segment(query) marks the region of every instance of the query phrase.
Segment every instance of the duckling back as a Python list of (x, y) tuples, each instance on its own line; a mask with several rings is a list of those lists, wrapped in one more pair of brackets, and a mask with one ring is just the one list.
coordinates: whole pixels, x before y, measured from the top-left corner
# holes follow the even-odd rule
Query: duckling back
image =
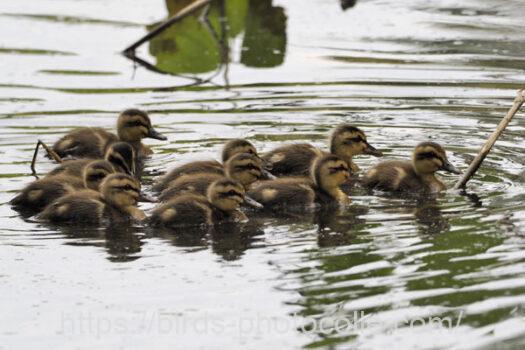
[(269, 152), (263, 156), (263, 160), (272, 165), (270, 172), (276, 176), (308, 176), (312, 164), (315, 158), (323, 154), (323, 152), (318, 148), (306, 143), (301, 143), (299, 144), (292, 144), (279, 147)]
[(275, 210), (279, 209), (292, 210), (300, 210), (314, 206), (316, 199), (316, 193), (310, 180), (306, 178), (282, 178), (263, 182), (255, 188), (248, 191), (247, 195), (263, 205), (265, 210)]
[(65, 195), (49, 205), (45, 209), (39, 216), (39, 219), (45, 220), (52, 223), (61, 224), (100, 225), (104, 220), (107, 208), (101, 197), (100, 193), (90, 190), (84, 190), (77, 193)]
[(224, 170), (222, 164), (216, 161), (197, 161), (182, 165), (173, 169), (166, 174), (158, 180), (156, 184), (153, 186), (153, 190), (157, 192), (161, 192), (167, 188), (169, 184), (178, 178), (184, 175), (200, 173), (206, 173), (211, 174), (224, 175)]
[(117, 142), (119, 139), (116, 135), (101, 128), (78, 128), (72, 131), (61, 138), (51, 147), (61, 158), (71, 157), (74, 158), (91, 158), (95, 159), (104, 157), (105, 151), (111, 143)]
[(412, 192), (418, 192), (427, 189), (421, 178), (417, 176), (410, 161), (385, 161), (378, 164), (366, 172), (361, 181), (364, 186), (373, 189), (384, 191), (390, 191), (395, 192), (399, 191)]
[(80, 189), (84, 188), (84, 184), (81, 178), (66, 176), (55, 176), (34, 181), (26, 186), (19, 194), (10, 201), (10, 203), (14, 209), (31, 215), (39, 212), (52, 202), (61, 197)]
[(159, 201), (166, 202), (175, 197), (184, 193), (192, 193), (204, 196), (206, 195), (209, 185), (215, 181), (224, 177), (222, 175), (213, 173), (196, 173), (194, 174), (187, 174), (179, 177), (169, 183), (165, 190), (162, 191), (159, 197)]
[(157, 227), (177, 228), (187, 226), (202, 226), (213, 225), (214, 221), (214, 211), (207, 198), (201, 195), (187, 193), (175, 197), (154, 209), (149, 219), (150, 225)]

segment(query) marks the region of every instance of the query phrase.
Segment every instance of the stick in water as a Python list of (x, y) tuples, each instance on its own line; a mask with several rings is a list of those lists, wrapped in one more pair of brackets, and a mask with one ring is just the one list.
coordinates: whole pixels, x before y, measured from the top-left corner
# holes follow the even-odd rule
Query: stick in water
[(173, 24), (209, 4), (212, 0), (197, 0), (182, 9), (173, 16), (160, 24), (151, 31), (124, 50), (123, 53), (127, 56), (132, 56), (136, 48), (157, 35)]
[(455, 184), (454, 189), (464, 188), (466, 184), (474, 175), (479, 168), (481, 164), (486, 157), (489, 153), (499, 137), (508, 125), (514, 116), (525, 102), (525, 90), (519, 90), (512, 106), (505, 117), (501, 121), (496, 129), (489, 138), (485, 144), (479, 152), (459, 181)]
[(50, 158), (54, 160), (59, 164), (63, 162), (62, 158), (59, 155), (43, 142), (40, 140), (38, 140), (35, 149), (33, 157), (31, 164), (32, 175), (36, 176), (36, 171), (35, 166), (39, 149), (41, 145), (46, 151)]

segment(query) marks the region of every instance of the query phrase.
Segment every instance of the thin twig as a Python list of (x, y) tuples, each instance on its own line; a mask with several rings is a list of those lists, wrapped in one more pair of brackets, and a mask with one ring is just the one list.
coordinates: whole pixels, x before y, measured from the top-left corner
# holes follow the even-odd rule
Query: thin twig
[(63, 162), (62, 158), (54, 151), (43, 142), (40, 140), (38, 140), (35, 149), (33, 157), (31, 164), (32, 175), (36, 176), (37, 175), (35, 167), (39, 148), (41, 146), (45, 149), (49, 157), (56, 161), (59, 164)]
[(123, 53), (128, 56), (133, 54), (133, 53), (139, 46), (153, 38), (173, 24), (190, 15), (205, 6), (209, 4), (212, 0), (197, 0), (182, 9), (173, 16), (160, 24), (151, 31), (131, 45), (124, 50)]
[(464, 188), (466, 184), (474, 175), (479, 168), (481, 164), (486, 157), (489, 153), (499, 137), (508, 125), (514, 116), (525, 102), (525, 90), (519, 90), (512, 106), (505, 117), (501, 121), (496, 129), (489, 138), (485, 144), (481, 149), (478, 154), (469, 166), (469, 167), (458, 182), (455, 184), (454, 189)]

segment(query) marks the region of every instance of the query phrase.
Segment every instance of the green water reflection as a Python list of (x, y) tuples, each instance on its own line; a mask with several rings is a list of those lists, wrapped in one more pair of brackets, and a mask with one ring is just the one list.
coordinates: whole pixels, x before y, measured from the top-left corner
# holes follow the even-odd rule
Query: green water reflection
[[(272, 0), (229, 0), (212, 2), (210, 8), (206, 11), (207, 15), (190, 16), (172, 26), (158, 36), (152, 39), (149, 46), (150, 54), (156, 58), (155, 67), (159, 70), (173, 74), (190, 73), (194, 74), (211, 72), (217, 69), (233, 60), (237, 60), (244, 66), (255, 68), (277, 67), (283, 63), (286, 51), (286, 24), (287, 18), (282, 7), (274, 6)], [(170, 18), (194, 0), (166, 0), (166, 6)], [(238, 40), (242, 41), (239, 57), (230, 57), (231, 45)], [(148, 29), (154, 28), (157, 24), (151, 24)]]

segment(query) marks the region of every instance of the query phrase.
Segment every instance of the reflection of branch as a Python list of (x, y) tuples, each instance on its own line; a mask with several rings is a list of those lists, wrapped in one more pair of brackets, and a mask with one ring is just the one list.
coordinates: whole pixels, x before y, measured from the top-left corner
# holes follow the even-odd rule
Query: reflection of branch
[(142, 66), (148, 70), (161, 74), (170, 75), (193, 80), (197, 83), (199, 83), (203, 82), (203, 80), (197, 77), (190, 76), (179, 74), (177, 74), (161, 70), (154, 65), (148, 62), (137, 56), (133, 53), (123, 52), (124, 56), (128, 58), (133, 61), (133, 62)]
[(221, 61), (224, 67), (224, 80), (226, 89), (228, 89), (229, 85), (228, 73), (229, 73), (229, 53), (228, 32), (228, 26), (226, 22), (227, 21), (225, 4), (225, 0), (220, 0), (220, 13), (219, 22), (221, 26), (221, 40), (219, 41), (220, 47), (219, 46), (220, 51)]
[(211, 2), (211, 0), (197, 0), (182, 9), (173, 16), (159, 25), (150, 32), (125, 49), (123, 52), (129, 57), (128, 55), (133, 53), (139, 46), (153, 38), (173, 24), (177, 22), (200, 9)]

